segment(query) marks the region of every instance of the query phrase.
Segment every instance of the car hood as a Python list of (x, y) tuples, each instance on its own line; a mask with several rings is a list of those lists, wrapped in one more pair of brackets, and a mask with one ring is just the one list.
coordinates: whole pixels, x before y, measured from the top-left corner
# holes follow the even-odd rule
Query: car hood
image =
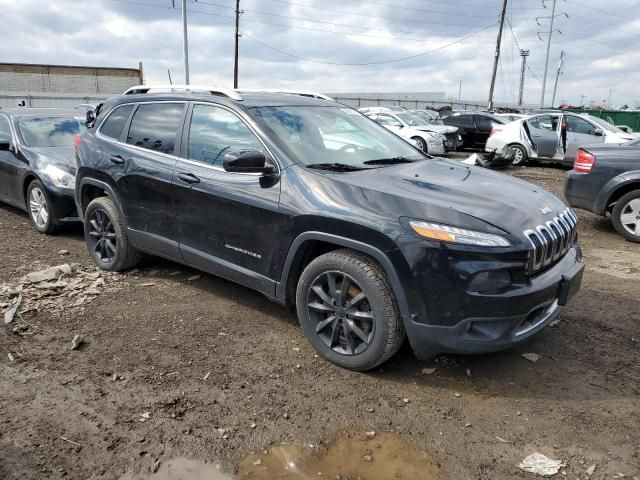
[[(465, 217), (473, 217), (483, 223), (492, 225), (502, 231), (523, 238), (522, 232), (552, 219), (567, 208), (563, 202), (548, 191), (527, 182), (502, 174), (478, 167), (465, 165), (444, 159), (435, 159), (340, 175), (338, 179), (364, 189), (372, 190), (402, 198), (405, 202), (397, 202), (405, 213), (399, 212), (404, 216), (439, 222), (446, 221), (433, 216), (452, 218), (452, 210), (463, 215), (457, 215), (463, 222)], [(552, 210), (545, 215), (542, 210)]]
[(43, 168), (50, 164), (54, 165), (71, 174), (75, 175), (77, 167), (75, 157), (75, 151), (73, 146), (59, 146), (57, 147), (23, 147), (23, 152), (29, 160), (31, 165), (34, 170)]
[(412, 127), (417, 130), (424, 131), (433, 132), (441, 134), (447, 134), (454, 133), (458, 131), (457, 127), (442, 125), (437, 125), (427, 124), (427, 125)]

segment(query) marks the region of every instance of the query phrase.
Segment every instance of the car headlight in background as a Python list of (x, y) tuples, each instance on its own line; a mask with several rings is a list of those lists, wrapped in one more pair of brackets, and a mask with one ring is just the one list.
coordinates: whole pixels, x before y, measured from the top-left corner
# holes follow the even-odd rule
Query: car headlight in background
[(505, 238), (499, 235), (482, 232), (451, 226), (421, 221), (410, 221), (409, 223), (412, 229), (419, 235), (425, 238), (434, 240), (467, 245), (472, 245), (492, 247), (506, 247), (511, 246), (510, 242)]
[(70, 188), (74, 186), (75, 180), (75, 176), (60, 168), (54, 165), (49, 164), (40, 171), (56, 187)]

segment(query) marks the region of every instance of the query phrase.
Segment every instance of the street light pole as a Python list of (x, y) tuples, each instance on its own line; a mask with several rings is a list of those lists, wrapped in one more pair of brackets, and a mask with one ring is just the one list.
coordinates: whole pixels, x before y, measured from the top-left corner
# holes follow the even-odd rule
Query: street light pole
[(189, 74), (189, 65), (188, 42), (187, 14), (187, 0), (182, 0), (182, 12), (183, 34), (183, 50), (184, 66), (184, 70), (185, 84), (189, 85), (190, 81)]

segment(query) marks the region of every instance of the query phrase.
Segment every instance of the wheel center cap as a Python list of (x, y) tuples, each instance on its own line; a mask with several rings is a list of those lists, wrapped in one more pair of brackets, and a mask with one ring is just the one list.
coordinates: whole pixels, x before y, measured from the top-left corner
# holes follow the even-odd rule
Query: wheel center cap
[(341, 318), (344, 318), (346, 315), (346, 309), (342, 307), (339, 307), (337, 310), (337, 316)]

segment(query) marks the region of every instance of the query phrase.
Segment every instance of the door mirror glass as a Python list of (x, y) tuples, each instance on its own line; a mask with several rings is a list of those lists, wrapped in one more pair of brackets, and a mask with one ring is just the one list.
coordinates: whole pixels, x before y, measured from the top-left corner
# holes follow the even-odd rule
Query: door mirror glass
[(253, 150), (246, 150), (242, 151), (230, 152), (224, 156), (223, 165), (224, 170), (229, 172), (244, 173), (271, 173), (274, 171), (273, 166), (268, 164), (265, 155), (261, 152)]
[(9, 140), (0, 138), (0, 151), (9, 151), (11, 148), (11, 143)]

